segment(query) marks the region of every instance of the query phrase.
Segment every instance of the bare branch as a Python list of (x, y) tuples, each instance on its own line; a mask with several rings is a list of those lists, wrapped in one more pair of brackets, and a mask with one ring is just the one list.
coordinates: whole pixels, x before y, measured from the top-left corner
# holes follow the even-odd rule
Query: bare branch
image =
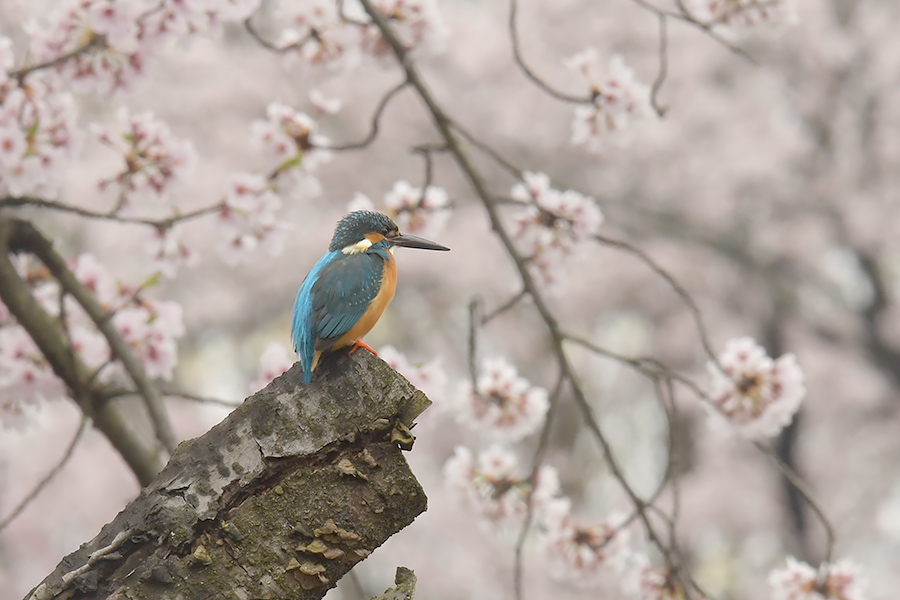
[(125, 224), (134, 224), (152, 226), (162, 230), (168, 229), (176, 224), (196, 219), (200, 217), (215, 213), (221, 210), (222, 203), (220, 203), (162, 219), (149, 219), (134, 217), (122, 217), (115, 210), (108, 212), (95, 211), (67, 204), (61, 202), (34, 197), (10, 197), (0, 198), (0, 209), (7, 207), (29, 207), (42, 208), (64, 213), (68, 213), (87, 218), (112, 221)]
[(536, 75), (525, 62), (521, 54), (518, 32), (516, 23), (518, 10), (518, 0), (510, 0), (510, 8), (508, 25), (514, 57), (517, 64), (525, 75), (530, 80), (542, 90), (546, 93), (559, 100), (571, 103), (584, 104), (590, 104), (594, 101), (592, 95), (578, 96), (565, 93), (557, 90), (548, 84)]
[(379, 103), (371, 120), (370, 132), (364, 139), (358, 142), (343, 145), (331, 146), (324, 146), (321, 148), (335, 151), (342, 151), (362, 149), (368, 147), (376, 138), (379, 132), (380, 120), (385, 109), (393, 98), (408, 85), (408, 81), (405, 80), (400, 83), (388, 91)]
[(96, 48), (105, 47), (106, 41), (104, 36), (94, 33), (83, 45), (65, 54), (45, 62), (22, 68), (8, 73), (9, 77), (17, 80), (21, 83), (28, 75), (37, 71), (55, 67), (61, 65), (78, 56)]
[(82, 415), (81, 421), (66, 450), (61, 458), (52, 468), (9, 514), (0, 521), (0, 533), (35, 499), (67, 464), (74, 452), (88, 424), (88, 419), (86, 415)]

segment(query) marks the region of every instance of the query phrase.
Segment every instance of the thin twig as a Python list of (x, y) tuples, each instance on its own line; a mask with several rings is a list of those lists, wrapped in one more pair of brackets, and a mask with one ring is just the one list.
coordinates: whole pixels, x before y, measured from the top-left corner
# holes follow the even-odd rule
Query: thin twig
[(394, 87), (390, 89), (380, 101), (371, 120), (370, 131), (364, 139), (358, 142), (334, 146), (322, 146), (323, 149), (338, 151), (356, 150), (368, 147), (376, 138), (378, 134), (382, 115), (388, 105), (393, 98), (408, 85), (408, 81), (404, 80)]
[(508, 24), (514, 58), (516, 63), (525, 75), (529, 79), (542, 90), (546, 93), (559, 100), (571, 103), (584, 104), (589, 104), (593, 102), (593, 98), (590, 94), (583, 96), (578, 96), (565, 93), (557, 90), (548, 84), (536, 75), (525, 62), (521, 54), (518, 32), (516, 23), (518, 10), (518, 0), (510, 0), (510, 8)]
[(660, 117), (664, 116), (666, 109), (660, 106), (658, 100), (658, 94), (666, 79), (668, 72), (668, 41), (667, 18), (666, 14), (659, 14), (659, 66), (657, 76), (652, 85), (650, 97), (651, 105)]
[(58, 66), (94, 48), (105, 46), (106, 42), (105, 37), (96, 33), (91, 35), (87, 42), (81, 46), (67, 53), (48, 61), (9, 72), (8, 74), (11, 79), (15, 79), (20, 83), (30, 74), (37, 71)]
[(645, 252), (628, 242), (616, 240), (595, 234), (594, 239), (602, 244), (623, 250), (633, 255), (643, 262), (653, 271), (665, 280), (686, 305), (691, 313), (702, 345), (710, 361), (721, 369), (717, 356), (713, 349), (700, 311), (696, 303), (684, 287), (670, 274), (657, 263)]
[(9, 514), (0, 521), (0, 532), (2, 532), (46, 487), (66, 465), (71, 458), (88, 424), (88, 420), (87, 416), (83, 414), (78, 428), (72, 438), (63, 455), (52, 468), (22, 500)]
[(168, 229), (176, 224), (198, 218), (221, 210), (222, 203), (220, 203), (162, 219), (152, 219), (133, 217), (125, 217), (118, 215), (115, 211), (105, 212), (95, 211), (51, 200), (34, 197), (10, 197), (0, 198), (0, 209), (7, 207), (31, 207), (42, 208), (60, 212), (68, 213), (87, 218), (113, 221), (125, 224), (134, 224), (152, 226), (162, 230)]
[(634, 505), (640, 510), (640, 515), (649, 539), (666, 555), (667, 551), (646, 514), (643, 501), (635, 492), (625, 477), (608, 441), (597, 423), (590, 404), (579, 383), (573, 368), (563, 348), (564, 337), (555, 318), (528, 269), (526, 259), (518, 252), (510, 235), (502, 223), (497, 209), (483, 179), (463, 150), (453, 130), (452, 123), (437, 103), (407, 56), (406, 50), (384, 18), (369, 0), (359, 0), (394, 53), (405, 72), (409, 81), (425, 104), (437, 128), (446, 142), (449, 150), (485, 208), (492, 227), (517, 269), (525, 289), (551, 335), (553, 350), (560, 367), (562, 377), (570, 383), (576, 404), (585, 420), (589, 430), (600, 446), (604, 457), (613, 474)]
[[(550, 433), (558, 406), (565, 379), (560, 372), (549, 398), (549, 407), (539, 437), (539, 441), (532, 460), (532, 469), (529, 479), (533, 491), (539, 470), (543, 464), (546, 452), (549, 445)], [(523, 578), (523, 562), (524, 546), (534, 515), (534, 508), (531, 494), (529, 494), (526, 507), (526, 515), (515, 546), (514, 570), (514, 590), (516, 600), (523, 600), (522, 582)]]

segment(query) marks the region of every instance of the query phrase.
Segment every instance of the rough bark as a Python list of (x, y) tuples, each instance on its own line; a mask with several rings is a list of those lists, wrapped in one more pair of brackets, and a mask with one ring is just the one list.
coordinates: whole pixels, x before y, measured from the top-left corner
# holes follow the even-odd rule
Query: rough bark
[(180, 444), (166, 467), (99, 535), (66, 558), (28, 597), (43, 600), (51, 598), (208, 599), (321, 598), (349, 569), (426, 509), (426, 498), (400, 451), (413, 442), (408, 427), (431, 402), (385, 363), (362, 350), (349, 358), (344, 352), (324, 356), (311, 385), (303, 386), (299, 364), (251, 397), (204, 436)]

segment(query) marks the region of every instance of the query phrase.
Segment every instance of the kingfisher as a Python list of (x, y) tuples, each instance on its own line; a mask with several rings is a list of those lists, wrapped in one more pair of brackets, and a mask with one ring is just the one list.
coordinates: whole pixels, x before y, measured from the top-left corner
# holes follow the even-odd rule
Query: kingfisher
[(394, 296), (397, 282), (397, 268), (392, 249), (396, 246), (443, 251), (449, 251), (447, 247), (417, 236), (400, 233), (396, 224), (386, 215), (373, 211), (355, 211), (346, 215), (338, 222), (328, 250), (313, 267), (301, 284), (293, 309), (291, 337), (294, 351), (299, 354), (302, 367), (304, 384), (309, 384), (322, 352), (353, 346), (351, 354), (361, 347), (378, 354), (361, 340), (374, 326)]

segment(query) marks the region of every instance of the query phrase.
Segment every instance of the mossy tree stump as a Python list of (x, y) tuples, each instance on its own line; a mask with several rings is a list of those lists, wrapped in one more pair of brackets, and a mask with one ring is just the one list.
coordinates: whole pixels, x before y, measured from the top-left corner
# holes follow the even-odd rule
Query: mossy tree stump
[(426, 509), (426, 498), (400, 451), (413, 442), (408, 427), (431, 402), (381, 360), (362, 350), (349, 357), (343, 352), (324, 357), (310, 386), (303, 386), (299, 364), (251, 397), (204, 436), (180, 444), (165, 469), (127, 507), (92, 540), (67, 557), (28, 597), (43, 600), (53, 598), (208, 599), (321, 598), (347, 571)]

